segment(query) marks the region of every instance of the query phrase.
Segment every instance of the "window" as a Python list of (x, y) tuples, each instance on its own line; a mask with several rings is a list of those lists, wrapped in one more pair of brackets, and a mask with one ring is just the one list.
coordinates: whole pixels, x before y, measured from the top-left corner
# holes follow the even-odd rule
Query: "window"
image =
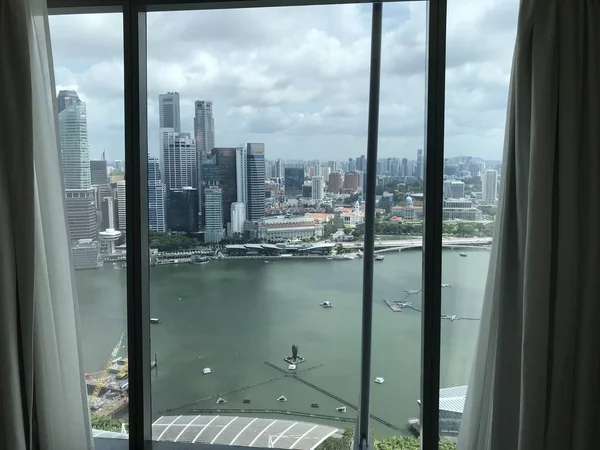
[(123, 14), (98, 14), (56, 15), (50, 17), (50, 23), (57, 97), (58, 117), (68, 230), (71, 242), (71, 258), (78, 295), (81, 326), (81, 351), (86, 378), (92, 422), (95, 436), (110, 431), (120, 433), (127, 422), (128, 400), (127, 277), (125, 244), (127, 208), (123, 167), (124, 153), (123, 42)]
[[(491, 60), (498, 54), (464, 33), (463, 16), (479, 24), (480, 17), (449, 12), (446, 74), (446, 1), (384, 2), (381, 26), (381, 75), (370, 78), (373, 24), (371, 3), (300, 6), (261, 1), (232, 5), (200, 4), (159, 5), (153, 0), (125, 1), (92, 0), (88, 6), (123, 9), (119, 14), (85, 14), (75, 6), (51, 20), (57, 90), (64, 90), (63, 101), (81, 107), (72, 90), (86, 103), (91, 159), (90, 186), (101, 171), (100, 151), (106, 148), (107, 164), (126, 176), (105, 192), (114, 206), (94, 214), (120, 224), (100, 249), (102, 268), (76, 272), (81, 305), (85, 370), (104, 372), (107, 358), (124, 332), (129, 332), (128, 346), (118, 356), (128, 357), (129, 414), (122, 418), (133, 446), (144, 440), (196, 443), (288, 448), (347, 447), (355, 436), (344, 427), (369, 424), (377, 440), (419, 446), (410, 433), (421, 434), (422, 449), (430, 450), (438, 445), (438, 426), (443, 436), (445, 415), (437, 418), (442, 388), (465, 385), (478, 321), (452, 320), (454, 316), (478, 318), (486, 251), (464, 257), (442, 247), (442, 239), (489, 231), (490, 224), (473, 226), (492, 214), (478, 207), (495, 196), (493, 186), (469, 200), (461, 171), (461, 149), (477, 155), (480, 147), (499, 147), (504, 104), (485, 99), (491, 78), (499, 74), (495, 89), (506, 92), (508, 46), (500, 67)], [(75, 182), (88, 182), (80, 155), (85, 139), (80, 116), (62, 120), (64, 171)], [(464, 43), (477, 50), (483, 62), (478, 69), (462, 51)], [(371, 244), (375, 250), (372, 278), (363, 265)], [(83, 231), (94, 224), (92, 212), (76, 216)], [(82, 261), (92, 260), (93, 241), (78, 248)], [(476, 118), (464, 113), (468, 106), (484, 109)], [(461, 74), (480, 86), (470, 89), (461, 84)], [(366, 152), (378, 136), (378, 154)], [(378, 135), (368, 125), (379, 115)], [(371, 223), (365, 210), (375, 208), (376, 220)], [(64, 7), (63, 0), (49, 0), (49, 7)], [(125, 235), (126, 271), (120, 248)], [(113, 378), (124, 377), (118, 360)], [(470, 121), (477, 120), (484, 132), (475, 132)], [(492, 18), (497, 10), (481, 8)], [(376, 204), (366, 197), (373, 191)]]

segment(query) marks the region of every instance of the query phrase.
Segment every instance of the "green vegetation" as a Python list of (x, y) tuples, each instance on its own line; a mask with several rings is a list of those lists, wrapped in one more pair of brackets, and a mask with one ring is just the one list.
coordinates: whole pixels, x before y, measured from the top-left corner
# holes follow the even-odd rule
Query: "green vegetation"
[(119, 432), (121, 431), (122, 422), (120, 420), (95, 414), (91, 414), (91, 424), (93, 429), (99, 430)]
[(149, 248), (158, 248), (158, 251), (179, 251), (192, 249), (201, 245), (202, 245), (202, 242), (195, 238), (180, 234), (159, 233), (155, 232), (149, 232)]
[[(420, 444), (419, 439), (411, 436), (393, 436), (384, 438), (377, 440), (373, 433), (372, 437), (375, 450), (420, 450)], [(350, 426), (344, 430), (342, 437), (330, 437), (317, 447), (317, 450), (351, 450), (354, 437), (354, 427)], [(439, 450), (456, 450), (456, 443), (453, 441), (440, 441), (439, 446)]]

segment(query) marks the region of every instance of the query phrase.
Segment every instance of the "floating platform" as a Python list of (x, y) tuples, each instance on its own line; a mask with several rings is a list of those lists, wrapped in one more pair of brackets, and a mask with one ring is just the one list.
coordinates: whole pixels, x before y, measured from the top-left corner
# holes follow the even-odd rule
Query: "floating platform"
[(292, 356), (288, 356), (284, 358), (284, 361), (291, 365), (297, 365), (306, 361), (304, 357), (298, 356), (295, 358)]

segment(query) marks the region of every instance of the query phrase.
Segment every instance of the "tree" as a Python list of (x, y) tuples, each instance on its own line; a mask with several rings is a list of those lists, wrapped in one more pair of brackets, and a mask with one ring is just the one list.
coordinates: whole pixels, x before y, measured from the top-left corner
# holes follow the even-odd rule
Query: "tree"
[(120, 420), (109, 417), (103, 416), (96, 414), (91, 414), (91, 424), (93, 429), (107, 431), (112, 431), (119, 432), (121, 431), (122, 423)]

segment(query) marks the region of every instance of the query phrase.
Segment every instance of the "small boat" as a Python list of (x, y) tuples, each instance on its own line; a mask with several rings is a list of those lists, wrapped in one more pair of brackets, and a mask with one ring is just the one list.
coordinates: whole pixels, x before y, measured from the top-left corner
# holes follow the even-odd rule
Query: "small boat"
[(204, 368), (202, 372), (204, 373), (202, 374), (209, 374), (213, 371), (211, 371), (211, 368), (210, 368), (206, 367), (208, 368)]
[(374, 261), (382, 261), (384, 260), (384, 256), (380, 254), (376, 254), (378, 255), (375, 255), (374, 259), (376, 260)]
[(333, 260), (334, 259), (333, 256), (330, 256), (326, 257), (326, 260)]
[(266, 264), (270, 264), (272, 262), (267, 260), (263, 262)]
[(220, 398), (215, 402), (218, 404), (228, 403), (226, 402), (228, 401), (222, 398)]
[(205, 264), (207, 264), (210, 260), (208, 257), (204, 256), (195, 255), (190, 259), (190, 263), (194, 265)]
[(319, 404), (317, 403), (313, 403), (312, 402), (311, 407), (316, 408), (320, 407), (319, 406)]
[(337, 407), (336, 409), (338, 412), (345, 413), (347, 408), (345, 407), (347, 406), (343, 406), (341, 407)]
[(375, 379), (375, 383), (379, 384), (383, 384), (384, 382), (384, 378), (382, 377), (376, 377)]
[(251, 403), (251, 400), (247, 398), (245, 398), (244, 400), (243, 398), (243, 403), (247, 404)]
[(444, 288), (450, 288), (451, 286), (452, 285), (445, 283), (447, 284), (441, 284), (441, 287)]
[(287, 400), (287, 398), (286, 397), (282, 395), (283, 396), (278, 397), (278, 399), (277, 400), (281, 402), (286, 402)]
[(467, 257), (467, 254), (465, 253), (460, 253), (459, 256), (463, 257)]
[(160, 319), (158, 318), (150, 318), (150, 323), (153, 324), (158, 324), (160, 323)]
[(291, 364), (288, 366), (288, 370), (296, 370), (296, 366), (297, 367), (295, 364)]
[(320, 303), (320, 306), (326, 309), (331, 308), (333, 307), (332, 303), (328, 301), (327, 301)]
[(155, 368), (156, 368), (157, 365), (156, 360), (152, 360), (154, 361), (151, 361), (150, 366), (151, 370)]

